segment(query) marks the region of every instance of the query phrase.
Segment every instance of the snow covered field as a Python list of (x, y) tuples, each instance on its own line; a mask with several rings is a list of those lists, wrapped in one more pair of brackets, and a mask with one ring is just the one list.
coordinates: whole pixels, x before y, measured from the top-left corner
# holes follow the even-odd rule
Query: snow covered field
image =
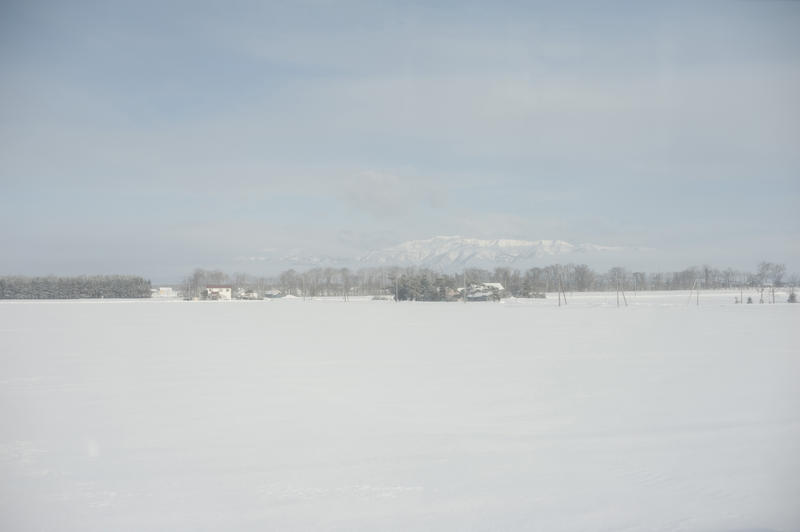
[(699, 308), (684, 293), (628, 295), (629, 308), (616, 308), (616, 294), (570, 295), (569, 306), (557, 308), (555, 298), (471, 304), (317, 300), (206, 302), (153, 301), (0, 302), (0, 529), (9, 531), (278, 530), (690, 530), (695, 531), (800, 530), (800, 352), (797, 332), (800, 305), (776, 304), (733, 305), (734, 292), (702, 294)]

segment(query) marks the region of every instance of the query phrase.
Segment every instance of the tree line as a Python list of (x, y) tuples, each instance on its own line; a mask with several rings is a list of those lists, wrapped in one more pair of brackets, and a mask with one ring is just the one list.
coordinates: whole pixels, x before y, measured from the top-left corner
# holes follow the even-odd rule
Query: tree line
[(55, 276), (37, 277), (12, 276), (0, 277), (0, 299), (76, 299), (99, 298), (151, 298), (151, 282), (145, 279), (135, 276), (109, 275), (101, 276), (59, 277)]
[(315, 268), (302, 272), (291, 269), (272, 277), (256, 276), (240, 273), (230, 275), (222, 271), (197, 269), (182, 282), (180, 290), (184, 297), (197, 297), (207, 284), (230, 284), (234, 290), (251, 290), (261, 294), (273, 289), (287, 295), (312, 297), (325, 296), (365, 296), (386, 295), (402, 300), (440, 301), (457, 298), (459, 288), (480, 283), (501, 283), (505, 294), (516, 297), (535, 297), (545, 293), (561, 290), (572, 292), (621, 290), (632, 291), (665, 290), (689, 290), (697, 283), (705, 289), (797, 285), (799, 280), (797, 274), (787, 277), (785, 265), (762, 261), (753, 273), (732, 269), (718, 269), (707, 265), (687, 268), (680, 271), (651, 273), (615, 267), (603, 272), (596, 271), (585, 264), (558, 264), (521, 270), (498, 266), (492, 270), (469, 268), (460, 273), (444, 273), (425, 268), (378, 267), (353, 270), (346, 268)]

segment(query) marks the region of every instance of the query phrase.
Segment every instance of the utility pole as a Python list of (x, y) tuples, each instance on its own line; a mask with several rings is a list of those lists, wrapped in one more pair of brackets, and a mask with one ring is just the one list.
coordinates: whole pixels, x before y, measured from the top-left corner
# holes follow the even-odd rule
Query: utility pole
[(693, 292), (696, 292), (696, 305), (699, 306), (699, 280), (695, 279), (692, 286), (690, 290), (689, 298), (687, 302), (687, 306), (690, 303)]
[(624, 285), (621, 286), (621, 282), (618, 276), (616, 284), (617, 292), (617, 307), (621, 306), (620, 305), (619, 297), (621, 291), (622, 295), (624, 304), (626, 307), (628, 306), (626, 297), (624, 291)]
[(560, 308), (561, 304), (561, 294), (560, 283), (559, 286), (557, 290), (558, 298), (558, 305)]

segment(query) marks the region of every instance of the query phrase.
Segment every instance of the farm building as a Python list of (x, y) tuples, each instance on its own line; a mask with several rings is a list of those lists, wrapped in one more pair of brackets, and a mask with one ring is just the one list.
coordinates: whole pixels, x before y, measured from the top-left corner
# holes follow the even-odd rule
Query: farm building
[[(467, 286), (466, 297), (466, 301), (499, 301), (504, 295), (504, 287), (499, 283), (475, 283)], [(463, 298), (463, 288), (457, 289)]]
[(232, 285), (207, 285), (202, 294), (202, 299), (213, 300), (232, 300)]

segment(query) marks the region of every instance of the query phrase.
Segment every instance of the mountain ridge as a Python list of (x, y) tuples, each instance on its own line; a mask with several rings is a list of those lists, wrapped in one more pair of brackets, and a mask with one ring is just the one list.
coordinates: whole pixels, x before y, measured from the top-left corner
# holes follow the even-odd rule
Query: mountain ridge
[(587, 243), (575, 244), (562, 240), (484, 239), (457, 236), (436, 236), (427, 239), (411, 240), (351, 257), (335, 257), (328, 255), (308, 254), (299, 249), (293, 249), (280, 255), (272, 251), (267, 256), (249, 257), (250, 261), (264, 261), (289, 267), (372, 267), (385, 266), (422, 267), (451, 272), (469, 268), (489, 268), (500, 266), (523, 268), (541, 264), (548, 259), (557, 260), (565, 259), (571, 261), (613, 256), (628, 251), (638, 251), (639, 248), (608, 246)]
[(494, 265), (514, 265), (531, 262), (549, 257), (600, 252), (622, 251), (627, 248), (586, 244), (574, 244), (561, 240), (482, 239), (455, 236), (437, 236), (428, 239), (407, 241), (400, 244), (379, 250), (369, 252), (359, 257), (359, 263), (366, 265), (413, 265), (438, 269), (461, 269), (465, 267), (482, 267)]

